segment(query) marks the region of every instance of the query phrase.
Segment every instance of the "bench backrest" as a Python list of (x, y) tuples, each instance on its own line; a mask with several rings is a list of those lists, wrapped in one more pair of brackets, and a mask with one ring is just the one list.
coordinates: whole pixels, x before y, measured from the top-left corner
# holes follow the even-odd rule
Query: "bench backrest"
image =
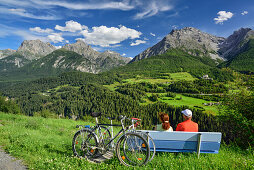
[[(142, 130), (142, 132), (147, 132), (154, 141), (156, 147), (156, 151), (171, 152), (195, 152), (193, 151), (200, 153), (218, 153), (220, 147), (221, 139), (221, 133), (219, 132), (170, 132), (156, 131)], [(150, 147), (152, 148), (153, 147), (150, 143)]]

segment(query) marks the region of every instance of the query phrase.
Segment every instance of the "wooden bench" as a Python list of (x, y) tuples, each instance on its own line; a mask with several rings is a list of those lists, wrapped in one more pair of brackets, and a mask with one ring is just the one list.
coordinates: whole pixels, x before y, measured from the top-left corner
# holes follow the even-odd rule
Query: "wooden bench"
[[(198, 158), (200, 153), (218, 153), (219, 151), (221, 140), (221, 133), (219, 132), (168, 132), (158, 131), (142, 130), (142, 132), (147, 133), (151, 136), (154, 141), (156, 149), (156, 152), (197, 152)], [(154, 148), (153, 147), (150, 143), (150, 148)]]

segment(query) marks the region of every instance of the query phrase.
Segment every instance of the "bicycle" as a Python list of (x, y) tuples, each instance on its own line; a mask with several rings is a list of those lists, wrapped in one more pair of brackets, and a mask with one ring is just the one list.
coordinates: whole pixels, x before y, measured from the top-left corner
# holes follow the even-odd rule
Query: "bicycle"
[[(72, 144), (74, 155), (80, 157), (93, 158), (97, 156), (102, 153), (104, 153), (110, 150), (114, 151), (115, 150), (117, 157), (122, 164), (126, 166), (140, 166), (144, 165), (148, 162), (150, 155), (150, 150), (148, 142), (139, 134), (135, 132), (130, 132), (128, 127), (125, 128), (124, 123), (126, 116), (121, 116), (119, 117), (121, 125), (109, 124), (99, 124), (97, 119), (102, 113), (92, 113), (91, 115), (96, 118), (96, 123), (95, 127), (91, 128), (84, 128), (84, 127), (75, 133)], [(109, 130), (105, 126), (120, 126), (121, 130), (114, 136), (110, 134)], [(104, 134), (102, 134), (100, 129), (104, 129), (106, 133), (105, 132), (105, 136), (109, 136), (104, 138)], [(114, 140), (119, 137), (115, 146)], [(98, 128), (98, 135), (95, 132)], [(101, 138), (97, 136), (102, 136)]]
[[(150, 149), (150, 156), (149, 161), (152, 161), (155, 155), (156, 151), (156, 147), (154, 142), (152, 138), (149, 134), (138, 130), (136, 128), (141, 125), (141, 119), (137, 118), (131, 118), (132, 125), (129, 127), (131, 132), (135, 132), (138, 133), (146, 139), (147, 139)], [(152, 151), (152, 155), (151, 153)]]

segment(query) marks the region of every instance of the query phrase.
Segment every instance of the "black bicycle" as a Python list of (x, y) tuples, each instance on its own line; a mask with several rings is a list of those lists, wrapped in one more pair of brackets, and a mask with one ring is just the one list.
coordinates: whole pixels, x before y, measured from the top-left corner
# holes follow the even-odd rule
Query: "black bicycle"
[[(119, 116), (119, 120), (121, 121), (121, 125), (112, 124), (112, 120), (115, 118), (107, 117), (111, 120), (111, 124), (99, 124), (97, 118), (102, 114), (97, 112), (96, 112), (91, 114), (92, 116), (96, 118), (96, 125), (91, 128), (87, 127), (83, 127), (75, 133), (72, 144), (73, 151), (75, 156), (82, 157), (92, 158), (97, 156), (98, 154), (102, 154), (108, 151), (115, 151), (118, 158), (121, 163), (127, 166), (140, 166), (144, 165), (148, 162), (150, 155), (150, 149), (147, 140), (138, 133), (134, 131), (129, 133), (129, 126), (125, 128), (124, 123), (126, 116)], [(117, 126), (121, 127), (120, 131), (114, 136), (112, 136), (109, 129), (104, 126), (111, 126), (109, 127)], [(118, 139), (116, 143), (114, 141), (117, 137)]]

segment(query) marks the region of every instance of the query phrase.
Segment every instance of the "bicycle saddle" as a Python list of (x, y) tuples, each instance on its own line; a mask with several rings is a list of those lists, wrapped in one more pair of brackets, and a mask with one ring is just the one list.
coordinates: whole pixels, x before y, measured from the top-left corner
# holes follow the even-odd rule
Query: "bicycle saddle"
[(92, 112), (91, 115), (93, 117), (97, 117), (101, 116), (101, 112)]

